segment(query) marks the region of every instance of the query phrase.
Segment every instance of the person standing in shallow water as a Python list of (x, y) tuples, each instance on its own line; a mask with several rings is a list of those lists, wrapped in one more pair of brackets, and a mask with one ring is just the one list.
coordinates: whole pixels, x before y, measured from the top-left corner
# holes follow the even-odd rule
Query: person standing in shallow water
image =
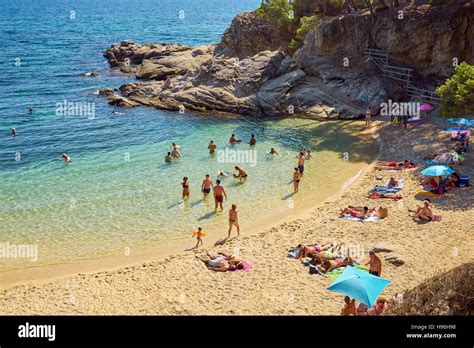
[(220, 180), (216, 180), (216, 184), (213, 189), (214, 196), (215, 202), (215, 212), (217, 212), (218, 205), (220, 205), (221, 210), (223, 210), (223, 204), (224, 196), (227, 200), (227, 196), (224, 188), (221, 184), (221, 182)]
[(203, 193), (205, 198), (210, 192), (213, 187), (212, 178), (211, 180), (209, 174), (206, 174), (201, 186), (201, 190)]
[(211, 155), (214, 154), (217, 147), (217, 146), (212, 139), (211, 141), (210, 139), (210, 144), (209, 142), (208, 148), (209, 150)]
[(301, 174), (300, 173), (298, 168), (294, 168), (293, 180), (294, 188), (294, 192), (297, 193), (298, 191), (300, 179)]
[(372, 110), (370, 104), (367, 108), (365, 116), (366, 128), (369, 128), (371, 125)]
[(187, 198), (189, 198), (190, 192), (189, 186), (188, 177), (184, 177), (182, 183), (181, 182), (182, 188), (182, 196), (183, 200)]
[(250, 139), (249, 142), (249, 143), (251, 146), (256, 145), (256, 139), (254, 134), (252, 134)]
[(231, 233), (233, 226), (236, 226), (237, 230), (237, 234), (239, 237), (240, 233), (240, 228), (238, 220), (237, 206), (236, 204), (232, 204), (231, 208), (229, 211), (229, 225), (228, 234), (227, 238), (230, 238)]
[(303, 152), (300, 152), (298, 159), (298, 164), (297, 166), (299, 171), (302, 176), (304, 171), (305, 156)]
[(171, 152), (168, 152), (166, 156), (165, 157), (165, 162), (171, 162), (172, 158), (171, 156)]

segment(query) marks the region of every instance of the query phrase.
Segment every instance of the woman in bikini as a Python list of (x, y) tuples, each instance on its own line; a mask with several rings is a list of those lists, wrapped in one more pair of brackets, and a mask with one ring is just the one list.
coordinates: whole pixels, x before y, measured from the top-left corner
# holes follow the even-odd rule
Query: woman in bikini
[(370, 209), (367, 207), (359, 207), (349, 206), (348, 208), (342, 209), (340, 213), (340, 217), (344, 217), (344, 216), (348, 215), (362, 219), (369, 217), (370, 213), (375, 209)]
[(299, 185), (301, 174), (299, 171), (300, 170), (296, 167), (293, 169), (295, 170), (293, 174), (293, 178), (294, 192), (297, 193), (298, 191)]
[(312, 258), (316, 256), (320, 256), (322, 251), (325, 251), (329, 249), (333, 246), (333, 243), (329, 243), (321, 245), (314, 244), (316, 245), (307, 245), (299, 244), (296, 249), (300, 249), (300, 253), (298, 259), (302, 260), (303, 259), (307, 257)]
[(237, 230), (237, 235), (240, 235), (240, 227), (238, 221), (237, 210), (237, 206), (236, 204), (232, 204), (231, 208), (229, 211), (229, 222), (228, 237), (226, 238), (230, 238), (231, 233), (233, 226), (236, 226)]
[(184, 177), (182, 183), (181, 182), (182, 188), (182, 196), (183, 200), (187, 198), (189, 198), (190, 190), (189, 188), (188, 177)]
[(416, 211), (410, 210), (409, 211), (414, 213), (411, 218), (415, 221), (417, 220), (431, 222), (433, 219), (433, 215), (430, 202), (426, 200), (425, 199), (423, 207), (418, 207)]

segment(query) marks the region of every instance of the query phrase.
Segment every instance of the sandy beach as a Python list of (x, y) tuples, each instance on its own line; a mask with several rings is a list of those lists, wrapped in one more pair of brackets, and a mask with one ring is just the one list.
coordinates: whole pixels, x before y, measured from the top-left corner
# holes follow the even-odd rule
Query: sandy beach
[[(443, 197), (433, 201), (435, 215), (441, 215), (441, 221), (421, 224), (412, 221), (407, 210), (421, 204), (413, 195), (419, 188), (421, 177), (418, 171), (406, 171), (399, 173), (390, 173), (373, 170), (373, 163), (348, 187), (308, 213), (295, 212), (293, 219), (250, 235), (231, 239), (223, 245), (213, 247), (215, 240), (208, 239), (199, 250), (154, 261), (96, 273), (79, 274), (46, 282), (11, 287), (0, 292), (0, 315), (26, 315), (30, 314), (153, 315), (339, 315), (344, 296), (325, 289), (332, 281), (320, 275), (311, 275), (300, 262), (287, 256), (288, 249), (299, 244), (328, 243), (344, 243), (357, 249), (367, 258), (368, 250), (381, 243), (390, 246), (405, 263), (398, 267), (385, 260), (381, 252), (382, 276), (392, 281), (383, 294), (389, 297), (415, 286), (438, 272), (445, 271), (472, 260), (474, 221), (474, 199), (470, 188), (452, 191)], [(451, 145), (448, 133), (440, 130), (447, 125), (446, 120), (431, 118), (424, 123), (404, 131), (401, 127), (393, 127), (386, 121), (376, 121), (371, 131), (362, 130), (361, 136), (374, 136), (380, 140), (381, 148), (379, 159), (383, 161), (401, 161), (408, 159), (420, 164), (425, 156), (441, 152)], [(206, 250), (214, 254), (220, 251), (235, 254), (254, 267), (246, 272), (216, 273), (208, 270), (196, 256), (206, 255)], [(388, 217), (378, 222), (355, 222), (338, 217), (339, 210), (349, 205), (376, 207), (382, 205), (388, 208)], [(384, 185), (391, 176), (404, 179), (405, 185), (402, 191), (403, 201), (370, 200), (366, 195), (374, 185)], [(461, 167), (462, 173), (472, 176), (474, 165), (472, 150)], [(350, 121), (358, 123), (363, 128), (363, 121)], [(223, 226), (222, 237), (227, 232)]]

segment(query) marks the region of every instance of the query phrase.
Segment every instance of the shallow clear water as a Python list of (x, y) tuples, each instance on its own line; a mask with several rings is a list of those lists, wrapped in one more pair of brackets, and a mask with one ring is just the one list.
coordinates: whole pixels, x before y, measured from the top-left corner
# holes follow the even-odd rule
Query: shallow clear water
[[(244, 232), (251, 233), (259, 221), (276, 216), (288, 215), (326, 197), (371, 159), (371, 142), (353, 136), (359, 127), (349, 123), (326, 123), (297, 119), (252, 119), (244, 117), (214, 117), (190, 113), (172, 113), (144, 107), (122, 111), (123, 115), (111, 115), (113, 108), (94, 92), (100, 88), (117, 87), (134, 78), (109, 68), (101, 54), (111, 43), (129, 39), (139, 42), (175, 42), (194, 45), (217, 42), (235, 14), (256, 8), (260, 1), (248, 0), (231, 1), (227, 0), (97, 1), (21, 1), (0, 0), (0, 43), (2, 75), (0, 85), (0, 243), (38, 245), (39, 259), (34, 265), (73, 261), (92, 257), (122, 254), (127, 247), (136, 253), (182, 245), (185, 241), (192, 247), (191, 231), (200, 225), (208, 232), (207, 242), (211, 243), (225, 235), (227, 226), (226, 212), (213, 216), (213, 199), (203, 200), (199, 188), (205, 173), (215, 178), (218, 170), (231, 170), (235, 163), (220, 163), (218, 156), (210, 157), (206, 147), (210, 139), (216, 141), (220, 149), (226, 148), (231, 132), (247, 141), (252, 132), (258, 137), (256, 165), (242, 164), (249, 172), (249, 179), (242, 185), (232, 178), (223, 180), (231, 203), (237, 203)], [(308, 163), (300, 194), (291, 197), (292, 186), (290, 182), (297, 152), (303, 146), (311, 147), (316, 154)], [(96, 117), (56, 115), (56, 104), (63, 101), (94, 103)], [(181, 145), (183, 158), (170, 164), (164, 163), (164, 156), (174, 141)], [(27, 259), (0, 258), (0, 269), (33, 266)], [(182, 204), (180, 182), (184, 175), (190, 178), (191, 198)], [(71, 154), (73, 161), (69, 166), (62, 163), (59, 156), (64, 152)], [(80, 75), (88, 71), (96, 71), (100, 77), (90, 78)], [(266, 154), (272, 146), (281, 154), (273, 158)], [(251, 150), (250, 145), (240, 144), (233, 150)], [(11, 126), (17, 129), (17, 137), (9, 136)], [(343, 152), (348, 152), (350, 161), (343, 161)], [(179, 19), (179, 11), (184, 11), (185, 19)], [(26, 111), (30, 105), (35, 110), (30, 114)], [(75, 12), (75, 19), (70, 19), (71, 10)]]

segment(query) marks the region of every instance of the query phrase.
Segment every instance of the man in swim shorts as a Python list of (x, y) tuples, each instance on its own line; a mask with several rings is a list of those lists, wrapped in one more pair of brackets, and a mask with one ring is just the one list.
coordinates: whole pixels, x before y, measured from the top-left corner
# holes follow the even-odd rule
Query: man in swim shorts
[(215, 151), (217, 147), (217, 145), (212, 141), (214, 140), (210, 140), (210, 142), (208, 146), (208, 148), (210, 152), (210, 154), (213, 154)]
[(207, 174), (206, 173), (205, 178), (202, 183), (201, 189), (205, 197), (211, 192), (211, 188), (213, 187), (212, 178), (211, 180), (209, 174)]
[(215, 203), (215, 212), (217, 212), (218, 205), (220, 205), (221, 210), (223, 210), (223, 204), (224, 196), (226, 200), (227, 198), (227, 196), (224, 188), (221, 184), (221, 182), (220, 180), (216, 180), (216, 184), (213, 188), (213, 191)]
[(234, 174), (234, 178), (238, 178), (241, 181), (248, 176), (247, 171), (243, 168), (236, 166), (235, 165), (235, 170), (239, 171), (238, 172), (238, 174)]
[(304, 152), (300, 152), (298, 159), (298, 164), (297, 166), (300, 173), (301, 174), (303, 174), (304, 170), (305, 157)]
[(230, 210), (229, 211), (229, 225), (228, 234), (227, 238), (230, 238), (231, 233), (233, 226), (236, 226), (237, 230), (237, 235), (240, 235), (240, 227), (238, 221), (237, 210), (237, 206), (236, 204), (232, 204), (232, 206)]
[(372, 249), (369, 252), (369, 262), (365, 265), (370, 265), (369, 272), (371, 274), (380, 277), (381, 275), (382, 264), (380, 259), (375, 253)]

